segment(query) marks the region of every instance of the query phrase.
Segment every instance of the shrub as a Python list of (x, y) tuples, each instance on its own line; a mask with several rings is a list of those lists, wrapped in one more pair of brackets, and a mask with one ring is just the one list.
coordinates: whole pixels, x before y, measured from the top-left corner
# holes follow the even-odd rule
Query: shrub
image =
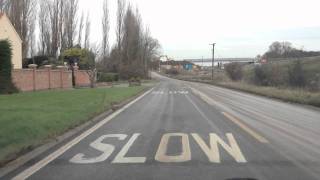
[(4, 40), (0, 41), (0, 94), (9, 94), (13, 93), (18, 92), (17, 88), (14, 85), (12, 81), (12, 62), (11, 64), (12, 52), (11, 45), (7, 40)]
[(137, 76), (138, 77), (131, 77), (129, 80), (129, 85), (130, 87), (135, 86), (141, 86), (141, 78)]
[(289, 66), (289, 72), (288, 70), (289, 80), (289, 84), (294, 87), (305, 87), (306, 84), (306, 80), (304, 72), (302, 66), (301, 62), (298, 59), (293, 65)]
[(98, 82), (111, 82), (118, 81), (119, 79), (119, 75), (115, 73), (104, 73), (100, 72), (99, 74), (98, 72)]
[(179, 73), (177, 69), (171, 68), (172, 69), (167, 69), (166, 72), (166, 74), (173, 75), (178, 75)]
[(40, 67), (44, 65), (50, 64), (49, 57), (47, 56), (35, 56), (31, 58), (25, 58), (23, 62), (23, 67), (26, 68), (27, 68), (29, 64), (37, 64), (39, 68)]
[(63, 58), (69, 60), (67, 61), (72, 61), (73, 59), (77, 59), (78, 61), (78, 65), (80, 69), (82, 69), (86, 70), (90, 69), (95, 66), (95, 56), (94, 52), (91, 51), (86, 49), (81, 49), (77, 47), (73, 47), (75, 48), (66, 49), (63, 53), (62, 56)]
[(255, 66), (254, 71), (254, 82), (256, 85), (269, 86), (285, 86), (288, 84), (287, 75), (287, 70), (284, 68), (283, 68), (276, 64), (265, 64), (261, 65)]
[(269, 74), (269, 69), (267, 65), (259, 65), (254, 68), (254, 78), (255, 84), (259, 85), (263, 85), (265, 86), (269, 85), (268, 78), (268, 77), (270, 73)]
[(236, 81), (241, 80), (243, 75), (242, 69), (242, 65), (239, 63), (230, 63), (225, 66), (225, 71), (226, 69), (227, 74), (231, 80)]

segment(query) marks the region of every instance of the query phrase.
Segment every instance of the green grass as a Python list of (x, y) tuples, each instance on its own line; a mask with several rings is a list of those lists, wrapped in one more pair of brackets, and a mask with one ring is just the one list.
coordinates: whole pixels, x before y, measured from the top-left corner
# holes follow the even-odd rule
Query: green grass
[(272, 87), (258, 86), (249, 84), (242, 82), (221, 82), (214, 85), (216, 85), (231, 89), (239, 90), (242, 91), (255, 94), (278, 99), (289, 102), (304, 104), (320, 107), (320, 92), (311, 92), (301, 89), (294, 89), (282, 88)]
[(65, 132), (69, 129), (73, 128), (87, 121), (102, 112), (110, 108), (112, 103), (120, 102), (141, 92), (145, 87), (117, 87), (113, 88), (81, 89), (76, 90), (60, 91), (50, 91), (23, 93), (11, 95), (0, 95), (0, 164), (13, 158), (18, 154), (29, 150)]
[(310, 105), (320, 107), (320, 92), (318, 91), (314, 92), (308, 91), (304, 89), (295, 89), (287, 87), (280, 87), (282, 88), (276, 87), (258, 86), (244, 82), (233, 82), (224, 78), (212, 81), (207, 79), (201, 79), (201, 77), (197, 78), (196, 77), (176, 76), (172, 76), (172, 78), (174, 78), (187, 81), (199, 82), (219, 86), (226, 88), (237, 90), (258, 95), (264, 96), (272, 98), (279, 99), (283, 101), (296, 103)]

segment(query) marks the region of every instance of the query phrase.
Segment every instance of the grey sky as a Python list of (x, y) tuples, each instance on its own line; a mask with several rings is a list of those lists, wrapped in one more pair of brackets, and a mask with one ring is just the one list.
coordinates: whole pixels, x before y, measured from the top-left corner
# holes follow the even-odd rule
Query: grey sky
[[(209, 43), (214, 42), (218, 43), (216, 51), (217, 57), (251, 57), (264, 53), (272, 42), (277, 40), (282, 41), (290, 41), (298, 48), (303, 48), (309, 50), (320, 50), (320, 13), (318, 9), (320, 6), (320, 0), (215, 0), (130, 0), (129, 2), (138, 7), (144, 21), (144, 24), (149, 26), (153, 36), (159, 40), (163, 48), (163, 54), (166, 54), (176, 59), (210, 57), (211, 53)], [(102, 0), (80, 0), (80, 5), (83, 11), (89, 12), (92, 20), (92, 41), (97, 42), (101, 39), (101, 26)], [(114, 36), (115, 32), (114, 27), (116, 8), (116, 0), (109, 0), (111, 21), (112, 24), (110, 32), (111, 38), (111, 45), (114, 41)]]

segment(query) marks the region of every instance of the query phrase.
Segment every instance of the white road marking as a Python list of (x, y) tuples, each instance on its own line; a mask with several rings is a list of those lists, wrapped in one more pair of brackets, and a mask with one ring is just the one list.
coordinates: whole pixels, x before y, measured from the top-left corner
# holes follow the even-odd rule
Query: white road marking
[[(256, 132), (247, 126), (239, 120), (231, 115), (225, 112), (222, 112), (222, 114), (228, 118), (230, 120), (241, 128), (246, 132), (252, 136), (260, 142), (263, 143), (269, 143), (269, 141), (261, 135)], [(211, 98), (205, 94), (196, 89), (189, 86), (193, 93), (197, 95), (206, 102), (210, 105), (215, 106), (217, 105), (218, 106), (223, 109), (225, 109), (220, 104), (216, 102)]]
[(64, 153), (69, 149), (78, 143), (92, 133), (117, 116), (118, 115), (125, 110), (148, 94), (153, 90), (153, 88), (148, 91), (123, 107), (112, 114), (103, 120), (98, 123), (94, 126), (83, 133), (57, 150), (51, 154), (25, 170), (17, 175), (11, 180), (22, 180), (26, 179), (55, 159)]
[(145, 163), (146, 159), (146, 157), (125, 157), (125, 156), (135, 141), (141, 134), (134, 134), (127, 143), (121, 150), (115, 158), (112, 163)]
[(172, 94), (179, 94), (184, 95), (185, 94), (189, 94), (189, 92), (184, 90), (179, 90), (181, 91), (168, 91), (168, 93), (166, 93), (163, 91), (154, 91), (150, 94), (157, 95)]
[[(162, 162), (168, 163), (173, 162), (177, 162), (175, 163), (190, 161), (191, 159), (191, 153), (188, 134), (180, 133), (169, 133), (163, 135), (156, 154), (155, 156), (155, 160)], [(236, 162), (241, 163), (245, 163), (247, 162), (244, 156), (241, 151), (239, 146), (234, 137), (230, 132), (226, 134), (228, 142), (223, 141), (217, 134), (211, 133), (209, 135), (209, 141), (207, 146), (206, 142), (197, 134), (193, 132), (192, 136), (208, 158), (210, 162), (215, 163), (221, 163), (219, 148), (219, 145), (228, 153), (234, 158)], [(115, 150), (115, 146), (110, 144), (102, 143), (108, 138), (116, 138), (122, 141), (126, 139), (129, 136), (125, 134), (111, 134), (107, 135), (104, 135), (100, 137), (89, 145), (97, 150), (102, 152), (102, 154), (96, 157), (86, 158), (84, 154), (80, 153), (76, 155), (71, 159), (69, 160), (71, 163), (82, 164), (89, 164), (102, 162), (108, 159)], [(116, 156), (112, 162), (113, 163), (146, 163), (146, 157), (125, 157), (128, 152), (134, 143), (141, 134), (135, 133), (127, 142)], [(175, 155), (171, 156), (167, 155), (168, 151), (168, 144), (171, 137), (181, 137), (182, 147), (182, 151), (179, 155)]]
[(150, 94), (159, 95), (160, 94), (161, 95), (166, 94), (162, 91), (154, 91)]
[[(160, 162), (183, 162), (190, 161), (191, 159), (191, 153), (188, 135), (187, 134), (179, 133), (169, 133), (163, 135), (156, 154), (154, 159)], [(167, 155), (168, 145), (168, 144), (170, 137), (172, 137), (175, 136), (181, 137), (182, 145), (182, 151), (180, 155), (172, 156)]]
[(198, 107), (196, 103), (194, 103), (192, 99), (188, 96), (187, 95), (185, 96), (187, 99), (195, 108), (200, 114), (207, 122), (208, 123), (213, 127), (214, 125), (213, 121), (208, 118), (202, 110)]
[(186, 91), (182, 91), (179, 93), (184, 94), (188, 94), (190, 92)]
[(229, 145), (225, 142), (218, 136), (216, 134), (210, 133), (210, 146), (207, 145), (204, 141), (199, 135), (194, 133), (192, 135), (195, 140), (196, 141), (207, 156), (210, 162), (217, 163), (221, 163), (220, 156), (218, 145), (219, 144), (239, 163), (246, 163), (247, 161), (241, 151), (235, 139), (231, 133), (227, 133), (226, 135), (228, 139), (230, 145)]
[(222, 112), (222, 114), (234, 123), (236, 124), (245, 131), (259, 141), (259, 142), (264, 143), (269, 143), (268, 140), (261, 135), (256, 132), (243, 123), (235, 117), (225, 112)]
[(108, 135), (104, 135), (100, 137), (96, 140), (90, 144), (91, 147), (100, 151), (103, 152), (100, 156), (91, 158), (85, 158), (85, 154), (81, 153), (75, 155), (72, 159), (68, 160), (72, 163), (82, 164), (86, 164), (102, 162), (108, 159), (108, 158), (113, 152), (115, 148), (114, 145), (102, 143), (102, 141), (108, 138), (119, 138), (117, 139), (122, 140), (126, 139), (127, 135), (123, 134), (112, 134)]

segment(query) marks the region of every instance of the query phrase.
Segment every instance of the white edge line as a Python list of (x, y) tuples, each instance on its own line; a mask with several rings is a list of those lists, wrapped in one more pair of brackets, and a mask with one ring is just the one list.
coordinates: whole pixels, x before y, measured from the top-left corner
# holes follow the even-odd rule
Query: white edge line
[(75, 138), (57, 150), (27, 169), (20, 173), (11, 180), (23, 180), (29, 177), (51, 162), (64, 153), (69, 149), (75, 145), (102, 126), (114, 118), (122, 112), (151, 92), (154, 88), (152, 88), (134, 100), (115, 112), (110, 115), (103, 120), (98, 123)]

